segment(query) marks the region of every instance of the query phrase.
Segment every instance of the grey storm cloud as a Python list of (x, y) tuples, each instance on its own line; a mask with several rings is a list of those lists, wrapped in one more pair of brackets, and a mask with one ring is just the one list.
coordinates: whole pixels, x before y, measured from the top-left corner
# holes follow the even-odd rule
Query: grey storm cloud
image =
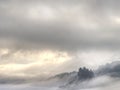
[[(119, 40), (120, 36), (119, 37), (120, 30), (119, 32), (120, 26), (119, 28), (120, 20), (120, 16), (119, 12), (118, 12), (120, 8), (119, 5), (120, 1), (116, 0), (105, 0), (107, 1), (101, 0), (70, 0), (60, 0), (58, 1), (54, 0), (48, 1), (50, 0), (35, 0), (37, 1), (31, 0), (3, 0), (1, 1), (0, 2), (0, 44), (1, 48), (3, 47), (21, 49), (47, 49), (68, 50), (79, 50), (102, 49), (115, 50), (120, 49), (119, 46), (120, 44)], [(55, 19), (50, 19), (46, 17), (45, 15), (46, 19), (42, 19), (40, 18), (42, 13), (44, 13), (41, 9), (41, 5), (46, 6), (55, 13), (52, 14)], [(38, 7), (40, 8), (36, 11), (33, 11), (37, 9), (38, 8), (33, 8), (37, 6)], [(33, 14), (33, 17), (29, 17), (30, 14)], [(37, 16), (34, 17), (34, 13), (36, 15), (37, 12)], [(47, 9), (42, 9), (45, 10)]]
[[(116, 51), (120, 49), (120, 11), (119, 13), (120, 8), (119, 3), (120, 5), (120, 0), (0, 0), (0, 62), (0, 72), (1, 70), (0, 77), (0, 84), (14, 84), (25, 83), (40, 82), (42, 75), (46, 69), (48, 74), (53, 70), (58, 73), (60, 72), (76, 70), (79, 66), (86, 65), (90, 64), (92, 61), (92, 64), (102, 63), (101, 61), (107, 62), (108, 60), (105, 61), (106, 57), (113, 56), (104, 53), (98, 57), (97, 55), (102, 53), (97, 53), (97, 51), (94, 53), (89, 55), (89, 52), (84, 54), (80, 53), (81, 57), (79, 57), (74, 53), (68, 55), (71, 59), (59, 65), (47, 64), (40, 66), (38, 62), (43, 62), (40, 60), (36, 60), (38, 56), (36, 50), (47, 50), (45, 49), (52, 50), (62, 50), (66, 52), (92, 50), (105, 50), (111, 51), (115, 50)], [(23, 50), (33, 50), (33, 52), (28, 52)], [(32, 54), (34, 59), (31, 61)], [(34, 74), (34, 77), (30, 77), (30, 76)], [(113, 71), (118, 70), (113, 68)], [(93, 59), (94, 55), (96, 60)], [(98, 58), (104, 58), (102, 60)], [(54, 59), (59, 58), (58, 56)], [(103, 72), (107, 73), (106, 71)]]

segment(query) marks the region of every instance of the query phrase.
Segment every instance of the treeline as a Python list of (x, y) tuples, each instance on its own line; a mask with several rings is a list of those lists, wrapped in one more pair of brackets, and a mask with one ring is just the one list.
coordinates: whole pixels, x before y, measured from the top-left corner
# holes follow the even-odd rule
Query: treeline
[(79, 68), (78, 74), (78, 78), (81, 80), (90, 79), (94, 77), (94, 72), (93, 71), (88, 69), (85, 67), (81, 68)]

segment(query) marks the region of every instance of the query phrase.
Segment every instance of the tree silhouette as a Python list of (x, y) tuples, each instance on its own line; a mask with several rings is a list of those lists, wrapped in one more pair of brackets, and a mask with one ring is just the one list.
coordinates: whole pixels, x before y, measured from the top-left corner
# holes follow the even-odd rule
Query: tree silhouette
[(94, 72), (93, 71), (88, 69), (85, 67), (81, 68), (80, 67), (78, 73), (78, 77), (80, 80), (89, 79), (90, 79), (94, 77)]

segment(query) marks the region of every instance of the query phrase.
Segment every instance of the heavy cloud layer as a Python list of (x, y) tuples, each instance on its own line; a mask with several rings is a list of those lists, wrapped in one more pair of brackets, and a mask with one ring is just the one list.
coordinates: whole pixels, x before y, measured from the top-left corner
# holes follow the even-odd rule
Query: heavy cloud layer
[(0, 25), (0, 46), (3, 47), (7, 48), (24, 49), (45, 49), (68, 50), (83, 50), (100, 49), (115, 50), (119, 50), (119, 44), (120, 46), (119, 39), (119, 28), (120, 20), (119, 7), (120, 9), (119, 4), (120, 2), (117, 0), (105, 0), (107, 1), (101, 0), (102, 1), (96, 0), (90, 0), (92, 1), (86, 0), (64, 0), (60, 1), (52, 0), (53, 1), (45, 0), (35, 0), (37, 1), (29, 0), (9, 0), (5, 1), (0, 1), (0, 20), (1, 18)]

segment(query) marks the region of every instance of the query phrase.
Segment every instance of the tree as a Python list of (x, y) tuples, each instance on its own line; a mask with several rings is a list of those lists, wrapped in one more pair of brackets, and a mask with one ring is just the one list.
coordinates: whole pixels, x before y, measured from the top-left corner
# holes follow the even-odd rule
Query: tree
[(79, 68), (78, 74), (78, 78), (81, 80), (90, 79), (94, 77), (94, 72), (93, 71), (88, 69), (85, 67), (81, 68)]

